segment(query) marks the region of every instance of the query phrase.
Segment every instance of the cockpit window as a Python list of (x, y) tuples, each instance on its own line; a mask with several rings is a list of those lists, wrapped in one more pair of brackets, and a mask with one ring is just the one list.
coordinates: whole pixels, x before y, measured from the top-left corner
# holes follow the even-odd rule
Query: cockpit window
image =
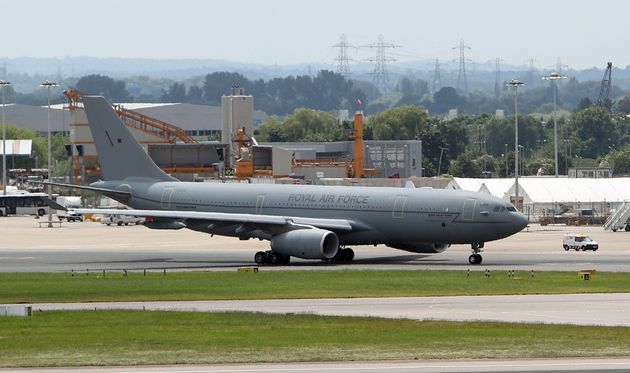
[(496, 206), (493, 208), (493, 212), (499, 212), (500, 210), (500, 206)]
[(511, 212), (516, 212), (516, 210), (514, 206), (509, 206), (508, 205), (507, 210)]

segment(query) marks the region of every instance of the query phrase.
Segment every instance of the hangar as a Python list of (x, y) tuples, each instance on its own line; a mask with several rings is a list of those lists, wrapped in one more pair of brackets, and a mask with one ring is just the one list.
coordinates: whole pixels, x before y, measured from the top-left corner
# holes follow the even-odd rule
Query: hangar
[[(222, 127), (222, 118), (221, 107), (183, 103), (121, 103), (120, 106), (174, 125), (184, 130), (188, 136), (206, 138), (211, 137), (219, 139)], [(35, 131), (41, 136), (46, 135), (48, 130), (47, 116), (48, 112), (46, 106), (39, 106), (19, 104), (6, 104), (5, 109), (6, 122)], [(52, 134), (61, 133), (68, 133), (71, 129), (70, 116), (68, 112), (68, 104), (51, 105), (51, 114), (50, 126)], [(266, 122), (267, 116), (264, 112), (254, 110), (254, 127)]]

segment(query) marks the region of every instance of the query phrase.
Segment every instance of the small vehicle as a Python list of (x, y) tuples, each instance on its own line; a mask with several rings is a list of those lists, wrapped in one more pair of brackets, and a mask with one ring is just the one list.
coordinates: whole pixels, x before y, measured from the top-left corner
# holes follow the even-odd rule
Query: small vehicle
[(114, 215), (104, 214), (101, 219), (101, 223), (109, 226), (114, 224), (119, 226), (126, 225), (136, 225), (142, 222), (142, 219), (136, 216), (122, 215), (117, 215), (119, 214)]
[(584, 251), (588, 250), (597, 251), (599, 247), (598, 243), (588, 236), (583, 234), (565, 234), (563, 241), (563, 247), (565, 251), (572, 249), (577, 251), (581, 250)]
[(68, 209), (68, 210), (62, 213), (60, 212), (62, 211), (58, 211), (57, 215), (59, 220), (61, 221), (65, 218), (68, 222), (72, 222), (77, 221), (82, 222), (84, 219), (83, 215), (80, 214), (71, 209)]

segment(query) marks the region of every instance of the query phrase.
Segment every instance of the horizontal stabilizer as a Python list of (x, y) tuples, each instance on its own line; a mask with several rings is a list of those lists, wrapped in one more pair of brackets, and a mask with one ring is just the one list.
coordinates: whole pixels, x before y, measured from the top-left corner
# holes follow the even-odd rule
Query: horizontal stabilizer
[(92, 191), (106, 196), (118, 200), (125, 200), (131, 198), (131, 193), (127, 191), (122, 191), (95, 187), (70, 184), (50, 182), (42, 181), (44, 182), (39, 182), (40, 184), (57, 186), (65, 188), (85, 190)]

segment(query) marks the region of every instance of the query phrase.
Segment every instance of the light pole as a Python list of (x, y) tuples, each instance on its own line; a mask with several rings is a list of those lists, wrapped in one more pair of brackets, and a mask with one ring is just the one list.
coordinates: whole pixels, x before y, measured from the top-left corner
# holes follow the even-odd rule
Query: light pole
[(4, 80), (0, 80), (0, 87), (2, 98), (2, 145), (3, 149), (2, 160), (2, 171), (3, 169), (2, 177), (3, 191), (3, 195), (7, 195), (7, 184), (6, 161), (6, 134), (5, 111), (5, 95), (4, 88), (12, 83)]
[(519, 168), (518, 161), (519, 148), (518, 141), (518, 87), (524, 85), (524, 82), (514, 79), (506, 83), (506, 86), (510, 86), (514, 87), (515, 93), (515, 116), (514, 114), (515, 122), (515, 183), (515, 204), (518, 210), (519, 206), (519, 199), (518, 168)]
[(570, 155), (571, 151), (570, 150), (570, 146), (571, 140), (569, 139), (565, 139), (563, 140), (565, 143), (565, 171), (568, 176), (568, 159)]
[(553, 90), (553, 103), (554, 107), (553, 110), (554, 132), (554, 156), (555, 174), (556, 179), (559, 173), (558, 170), (558, 150), (557, 131), (556, 108), (556, 90), (557, 92), (556, 84), (556, 80), (565, 79), (568, 77), (563, 76), (556, 72), (555, 72), (541, 78), (544, 80), (549, 80), (552, 82)]
[(508, 145), (506, 142), (505, 147), (505, 177), (508, 178)]
[[(48, 98), (47, 121), (48, 135), (47, 139), (48, 147), (47, 145), (48, 159), (48, 171), (47, 171), (49, 183), (52, 181), (52, 172), (51, 174), (52, 166), (52, 161), (51, 138), (50, 113), (50, 106), (51, 88), (57, 87), (59, 85), (57, 83), (47, 80), (40, 85), (40, 87), (47, 88), (48, 92)], [(51, 228), (53, 227), (52, 222), (52, 210), (49, 206), (48, 213), (48, 227)], [(52, 200), (52, 185), (48, 183), (48, 198)]]
[(448, 151), (448, 148), (440, 147), (439, 147), (441, 151), (440, 152), (439, 164), (438, 168), (438, 172), (436, 176), (439, 177), (440, 175), (441, 169), (442, 157), (443, 153), (445, 150)]
[(521, 153), (520, 156), (520, 171), (524, 177), (524, 165), (525, 151), (525, 147), (521, 145), (518, 145), (518, 149), (519, 148)]

